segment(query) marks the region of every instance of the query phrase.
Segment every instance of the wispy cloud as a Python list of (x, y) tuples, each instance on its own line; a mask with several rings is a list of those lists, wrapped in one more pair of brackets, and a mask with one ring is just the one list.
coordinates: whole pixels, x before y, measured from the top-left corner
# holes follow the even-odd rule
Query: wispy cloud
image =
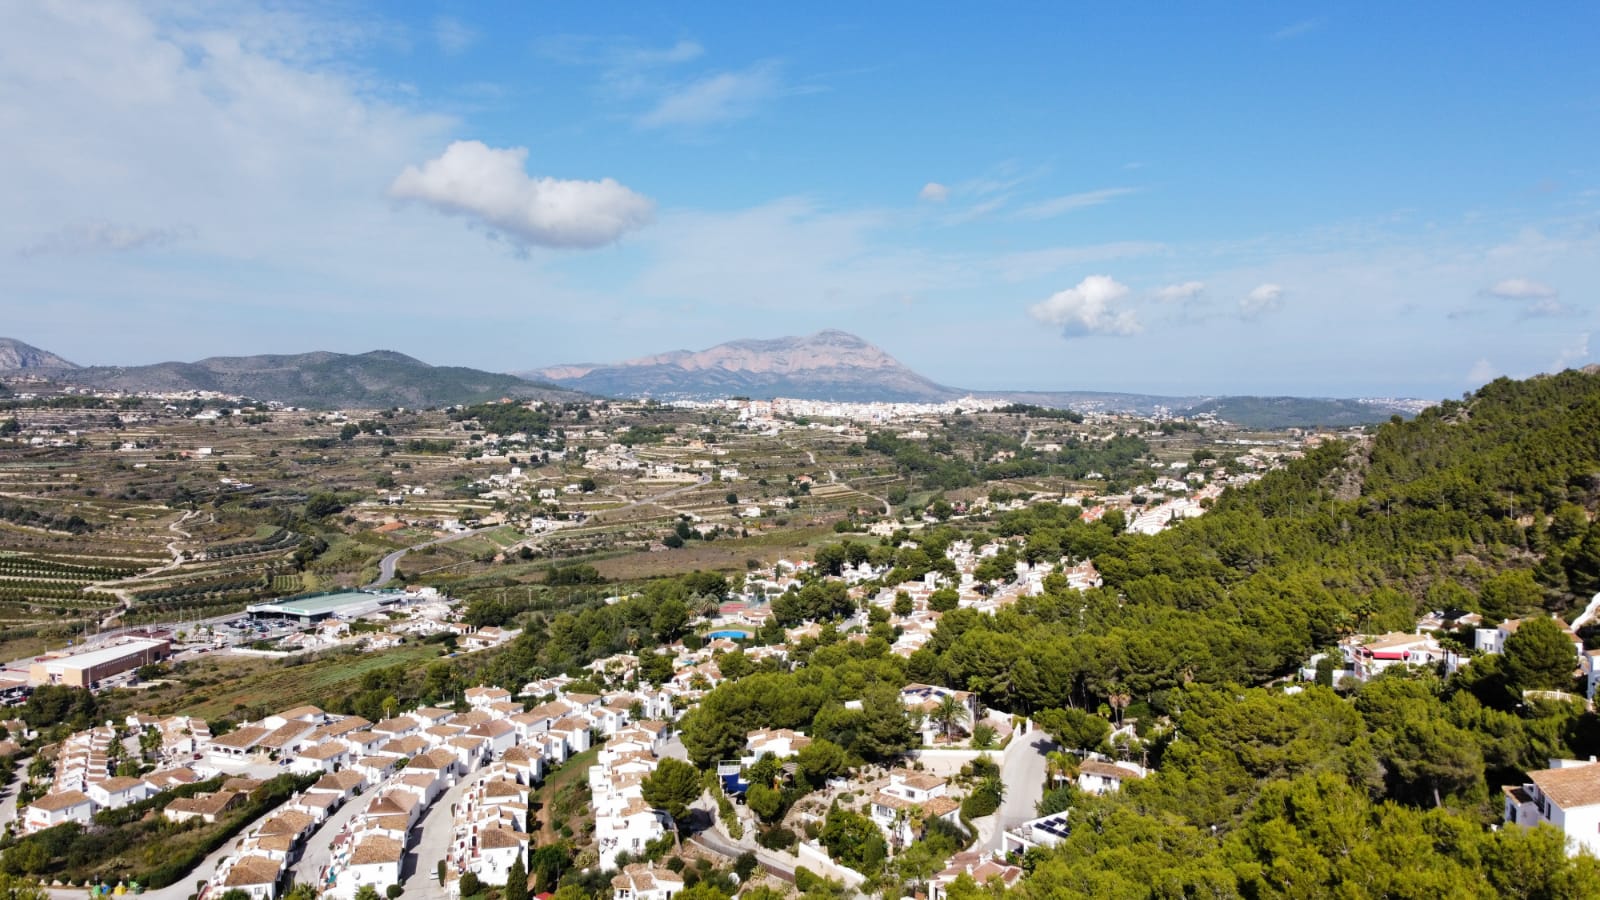
[(948, 200), (950, 192), (949, 187), (937, 182), (928, 182), (919, 192), (919, 199), (930, 202), (943, 203)]
[(1127, 286), (1108, 276), (1095, 275), (1084, 278), (1077, 286), (1059, 292), (1029, 308), (1029, 315), (1040, 322), (1061, 328), (1062, 337), (1070, 338), (1097, 335), (1129, 336), (1140, 332), (1143, 327), (1133, 311), (1117, 308), (1130, 291)]
[(1247, 319), (1254, 319), (1276, 311), (1281, 308), (1284, 289), (1281, 285), (1274, 283), (1264, 283), (1256, 287), (1239, 301), (1240, 316)]
[(110, 252), (127, 252), (169, 245), (195, 236), (195, 230), (187, 226), (165, 227), (145, 227), (116, 224), (102, 221), (71, 225), (47, 234), (35, 242), (18, 250), (18, 255), (24, 258), (52, 255), (69, 255)]
[(534, 45), (535, 52), (547, 59), (570, 65), (598, 66), (610, 68), (641, 67), (683, 63), (699, 58), (704, 52), (704, 47), (696, 41), (685, 39), (663, 46), (647, 46), (633, 39), (587, 35), (565, 34), (543, 38)]
[(1326, 18), (1318, 17), (1299, 21), (1275, 31), (1268, 35), (1269, 40), (1276, 41), (1290, 40), (1308, 35), (1322, 28), (1326, 23)]
[(1032, 220), (1042, 220), (1052, 218), (1074, 210), (1101, 205), (1122, 196), (1137, 192), (1135, 188), (1109, 188), (1060, 196), (1030, 204), (1019, 209), (1016, 213), (1017, 217)]
[(440, 16), (433, 21), (433, 36), (441, 51), (448, 55), (455, 55), (465, 51), (475, 43), (479, 37), (478, 32), (459, 20), (448, 16)]
[(727, 71), (704, 77), (675, 88), (660, 98), (653, 108), (637, 119), (637, 125), (647, 129), (704, 126), (744, 118), (754, 114), (766, 102), (781, 94), (783, 89), (776, 64), (767, 62), (742, 71)]
[(1549, 285), (1535, 280), (1523, 278), (1503, 279), (1487, 289), (1488, 293), (1498, 298), (1513, 300), (1532, 300), (1551, 299), (1558, 296), (1558, 292)]
[(1558, 301), (1559, 292), (1550, 285), (1536, 280), (1518, 277), (1501, 280), (1483, 291), (1489, 296), (1521, 305), (1520, 314), (1524, 317), (1548, 317), (1564, 315), (1571, 311), (1566, 306)]
[(1548, 367), (1548, 371), (1557, 372), (1567, 369), (1576, 364), (1586, 363), (1591, 357), (1589, 345), (1590, 341), (1590, 334), (1586, 332), (1577, 335), (1573, 341), (1560, 349), (1556, 357)]
[(408, 166), (392, 183), (389, 194), (398, 200), (416, 200), (447, 214), (463, 215), (524, 245), (564, 248), (591, 248), (613, 243), (625, 233), (650, 223), (655, 203), (611, 179), (580, 181), (528, 176), (523, 169), (529, 152), (524, 148), (495, 149), (473, 140), (453, 142), (443, 155), (420, 166)]
[(1158, 289), (1154, 292), (1155, 298), (1164, 303), (1176, 303), (1189, 301), (1199, 296), (1205, 289), (1204, 283), (1199, 281), (1189, 281), (1181, 283), (1168, 285)]

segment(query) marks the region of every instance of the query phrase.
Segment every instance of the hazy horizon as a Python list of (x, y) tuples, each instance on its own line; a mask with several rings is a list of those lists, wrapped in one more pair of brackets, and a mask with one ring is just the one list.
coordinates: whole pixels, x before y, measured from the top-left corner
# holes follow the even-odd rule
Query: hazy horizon
[(211, 356), (392, 349), (431, 363), (510, 372), (841, 328), (941, 384), (977, 390), (1086, 390), (1165, 394), (1453, 397), (1500, 374), (1519, 376), (1588, 363), (1600, 278), (1599, 63), (1589, 47), (1600, 9), (1470, 5), (1081, 9), (903, 5), (839, 11), (731, 6), (594, 10), (496, 5), (104, 3), (9, 4), (0, 44), (0, 105), (14, 139), (0, 146), (11, 189), (0, 195), (0, 280), (9, 298), (0, 332), (82, 364), (134, 365)]

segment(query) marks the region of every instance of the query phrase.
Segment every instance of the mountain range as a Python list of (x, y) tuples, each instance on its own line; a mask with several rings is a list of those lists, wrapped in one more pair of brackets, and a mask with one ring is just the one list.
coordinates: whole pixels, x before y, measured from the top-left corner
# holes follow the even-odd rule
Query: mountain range
[(506, 397), (562, 401), (588, 399), (574, 392), (510, 375), (468, 368), (433, 366), (401, 353), (383, 350), (359, 354), (343, 354), (323, 351), (300, 354), (207, 358), (194, 363), (168, 362), (142, 366), (77, 366), (55, 355), (12, 339), (0, 339), (0, 372), (11, 370), (42, 376), (59, 383), (114, 391), (167, 393), (209, 391), (314, 408), (382, 408), (394, 406), (423, 407), (478, 402)]
[(970, 391), (938, 383), (910, 369), (883, 350), (854, 335), (835, 329), (806, 336), (734, 341), (699, 351), (680, 350), (608, 364), (575, 364), (552, 366), (511, 375), (468, 368), (434, 366), (398, 352), (382, 350), (359, 354), (315, 353), (207, 358), (194, 363), (168, 362), (142, 366), (78, 366), (59, 356), (13, 339), (0, 338), (0, 372), (38, 375), (57, 383), (128, 392), (212, 391), (315, 408), (427, 407), (509, 398), (572, 401), (598, 396), (703, 399), (734, 396), (851, 401), (944, 402), (969, 396), (1084, 411), (1191, 414), (1207, 413), (1242, 426), (1262, 429), (1317, 425), (1339, 427), (1382, 421), (1396, 414), (1413, 415), (1423, 404), (1413, 401), (1272, 397), (1163, 396), (1106, 392)]

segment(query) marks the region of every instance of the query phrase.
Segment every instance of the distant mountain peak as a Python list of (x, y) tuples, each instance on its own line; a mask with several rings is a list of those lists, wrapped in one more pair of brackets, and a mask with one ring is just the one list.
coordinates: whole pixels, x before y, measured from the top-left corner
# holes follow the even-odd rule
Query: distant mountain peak
[(0, 337), (0, 371), (32, 369), (76, 369), (77, 365), (57, 355), (15, 339)]
[(958, 396), (959, 392), (935, 383), (906, 367), (888, 353), (856, 335), (837, 329), (827, 329), (805, 336), (735, 340), (698, 351), (679, 350), (608, 364), (578, 364), (547, 367), (525, 375), (591, 392), (619, 396), (695, 398), (735, 395), (843, 400), (891, 400), (936, 401)]
[[(112, 391), (171, 393), (175, 392), (208, 391), (310, 407), (381, 408), (392, 406), (425, 407), (477, 402), (505, 397), (547, 399), (564, 402), (584, 399), (582, 395), (544, 385), (533, 384), (510, 375), (452, 366), (433, 366), (405, 354), (387, 349), (355, 354), (318, 351), (296, 354), (268, 354), (239, 357), (210, 357), (193, 363), (169, 362), (140, 366), (75, 367), (68, 363), (44, 372), (53, 381)], [(7, 344), (0, 344), (0, 363), (5, 363)]]

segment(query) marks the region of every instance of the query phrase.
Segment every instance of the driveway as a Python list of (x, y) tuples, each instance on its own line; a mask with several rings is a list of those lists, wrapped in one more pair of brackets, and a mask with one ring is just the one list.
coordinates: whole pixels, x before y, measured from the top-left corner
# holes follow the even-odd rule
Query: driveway
[(986, 853), (1002, 849), (1004, 831), (1036, 816), (1036, 804), (1042, 796), (1047, 776), (1046, 753), (1057, 748), (1046, 732), (1036, 730), (1017, 734), (1008, 746), (1001, 764), (1001, 778), (1006, 791), (997, 817), (996, 826), (981, 847)]

